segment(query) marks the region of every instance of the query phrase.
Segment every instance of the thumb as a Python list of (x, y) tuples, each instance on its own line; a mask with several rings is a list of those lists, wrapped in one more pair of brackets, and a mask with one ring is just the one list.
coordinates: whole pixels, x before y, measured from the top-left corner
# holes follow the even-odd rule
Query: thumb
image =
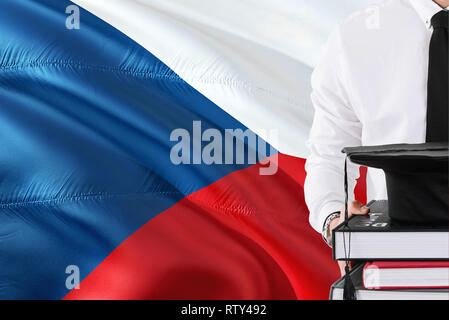
[(358, 215), (363, 214), (361, 215), (369, 213), (370, 209), (358, 201), (352, 201), (351, 206), (351, 213)]

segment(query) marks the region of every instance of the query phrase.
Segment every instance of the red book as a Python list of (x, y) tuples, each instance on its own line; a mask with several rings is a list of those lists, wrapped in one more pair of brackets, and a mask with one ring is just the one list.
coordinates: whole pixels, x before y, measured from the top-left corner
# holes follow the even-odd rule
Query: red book
[(363, 284), (366, 289), (422, 289), (449, 288), (449, 261), (376, 261), (366, 263), (363, 272)]

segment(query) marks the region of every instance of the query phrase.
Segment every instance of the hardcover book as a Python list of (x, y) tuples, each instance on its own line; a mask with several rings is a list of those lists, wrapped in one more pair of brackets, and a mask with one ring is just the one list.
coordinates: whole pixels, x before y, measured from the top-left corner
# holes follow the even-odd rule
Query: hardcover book
[[(350, 275), (355, 288), (355, 292), (357, 300), (449, 300), (449, 289), (399, 289), (377, 290), (366, 289), (363, 285), (363, 272), (364, 264), (359, 264), (351, 270)], [(330, 300), (343, 300), (344, 282), (344, 276), (332, 285), (330, 293)]]
[(449, 225), (442, 226), (401, 224), (394, 223), (390, 218), (387, 211), (387, 201), (373, 201), (368, 205), (371, 210), (369, 215), (363, 216), (354, 216), (349, 219), (348, 226), (342, 224), (335, 228), (333, 232), (334, 243), (333, 248), (334, 259), (339, 260), (426, 260), (449, 261)]
[(374, 261), (365, 264), (363, 272), (363, 283), (365, 288), (370, 289), (393, 289), (432, 288), (449, 288), (449, 261)]

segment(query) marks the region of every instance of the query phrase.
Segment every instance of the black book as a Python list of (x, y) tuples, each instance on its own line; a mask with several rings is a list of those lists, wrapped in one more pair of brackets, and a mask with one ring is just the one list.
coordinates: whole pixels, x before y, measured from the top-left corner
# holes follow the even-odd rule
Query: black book
[(334, 259), (339, 260), (442, 260), (449, 260), (449, 226), (442, 226), (399, 224), (392, 222), (388, 214), (388, 202), (384, 200), (382, 201), (373, 201), (368, 205), (371, 210), (369, 216), (354, 216), (349, 220), (347, 228), (342, 224), (333, 230), (334, 245), (333, 250)]
[[(364, 264), (363, 263), (353, 268), (353, 270), (349, 273), (355, 288), (356, 296), (357, 300), (449, 300), (449, 289), (411, 289), (389, 290), (377, 290), (365, 289), (363, 285), (363, 281), (362, 277)], [(344, 282), (344, 278), (341, 278), (332, 285), (330, 293), (330, 300), (343, 300)]]

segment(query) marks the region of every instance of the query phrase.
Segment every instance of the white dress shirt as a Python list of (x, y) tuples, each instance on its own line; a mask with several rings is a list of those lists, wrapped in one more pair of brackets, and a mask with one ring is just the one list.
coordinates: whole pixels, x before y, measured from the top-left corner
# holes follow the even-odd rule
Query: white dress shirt
[[(308, 144), (311, 154), (306, 163), (307, 176), (305, 184), (305, 195), (310, 214), (310, 222), (314, 229), (321, 233), (326, 216), (341, 209), (344, 204), (344, 156), (341, 152), (342, 148), (348, 146), (393, 144), (398, 143), (425, 143), (426, 129), (427, 87), (429, 46), (432, 31), (430, 21), (433, 15), (443, 9), (431, 0), (389, 0), (365, 10), (355, 13), (337, 27), (331, 35), (322, 58), (312, 76), (312, 101), (316, 110)], [(369, 168), (367, 180), (367, 199), (387, 199), (384, 173), (380, 170)], [(355, 181), (359, 174), (358, 166), (349, 163), (348, 170), (350, 200), (352, 200)]]

